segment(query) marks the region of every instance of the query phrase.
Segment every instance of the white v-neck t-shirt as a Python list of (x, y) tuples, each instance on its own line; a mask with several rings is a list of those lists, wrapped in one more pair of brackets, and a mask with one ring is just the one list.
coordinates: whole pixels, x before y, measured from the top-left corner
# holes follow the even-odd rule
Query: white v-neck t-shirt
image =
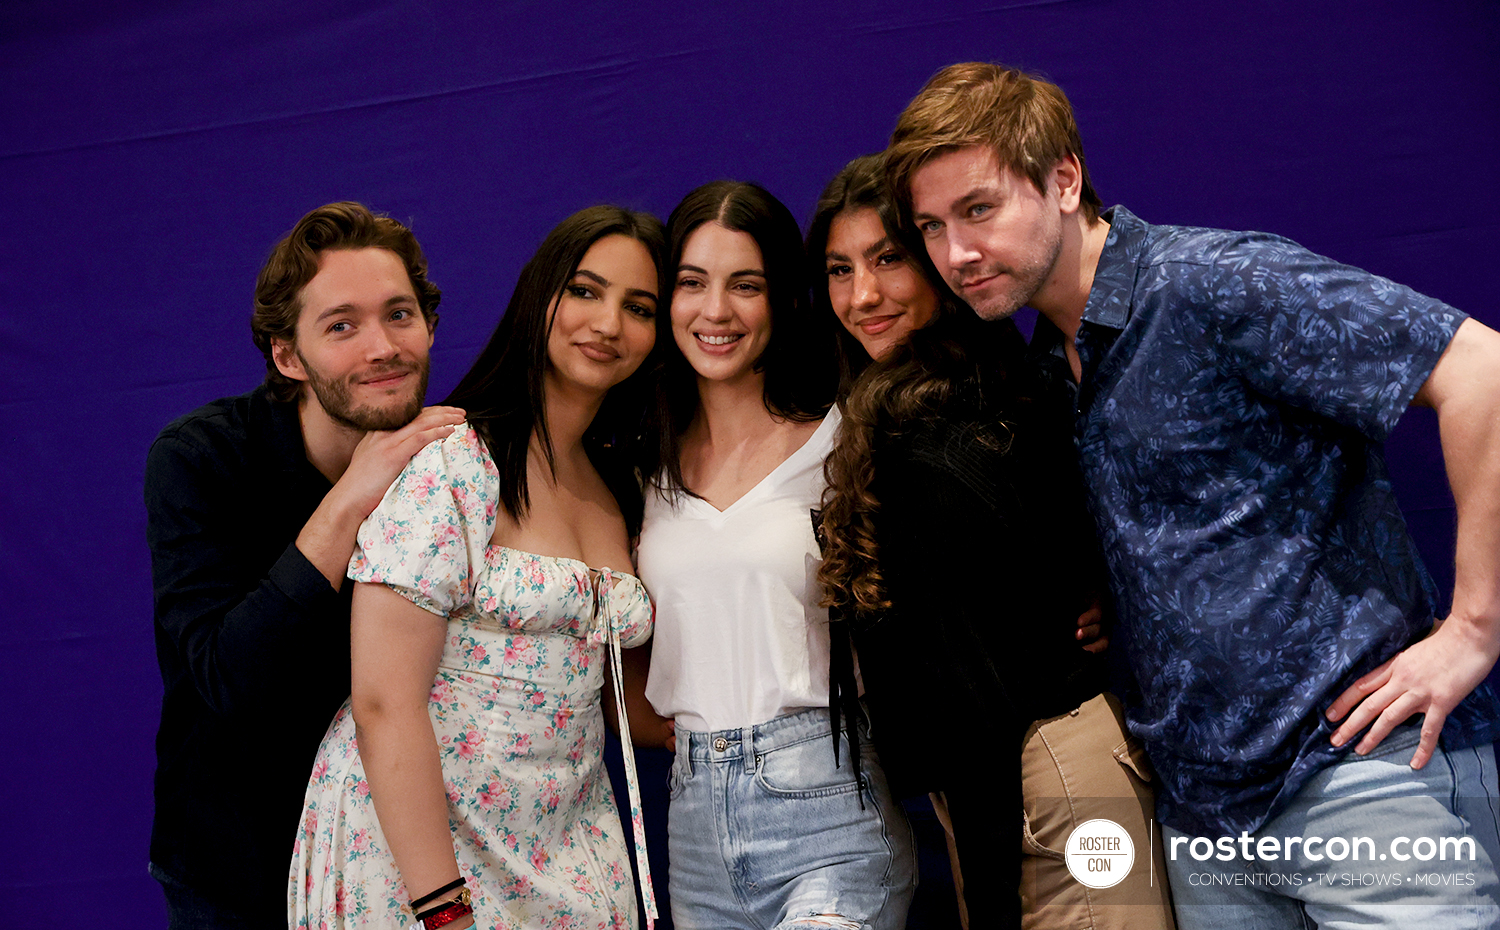
[(834, 406), (806, 443), (739, 499), (722, 511), (702, 499), (679, 493), (670, 502), (648, 486), (638, 554), (639, 575), (657, 607), (652, 657), (646, 695), (658, 714), (676, 719), (679, 728), (702, 732), (753, 726), (797, 710), (828, 706), (828, 616), (816, 576), (822, 558), (812, 530), (811, 511), (819, 508), (825, 485), (823, 464), (836, 439), (841, 414)]

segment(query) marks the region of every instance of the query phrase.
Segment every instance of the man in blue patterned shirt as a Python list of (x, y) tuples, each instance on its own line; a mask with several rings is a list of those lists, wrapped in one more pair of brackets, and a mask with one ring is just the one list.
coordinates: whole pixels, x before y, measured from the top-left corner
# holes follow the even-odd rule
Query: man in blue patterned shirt
[[(1127, 653), (1142, 693), (1129, 718), (1161, 775), (1158, 808), (1181, 926), (1279, 927), (1352, 918), (1383, 926), (1496, 926), (1500, 919), (1493, 741), (1500, 732), (1500, 702), (1486, 680), (1500, 649), (1500, 335), (1449, 306), (1271, 235), (1150, 225), (1119, 206), (1107, 212), (1090, 184), (1071, 107), (1058, 87), (997, 65), (963, 64), (940, 71), (902, 113), (887, 153), (890, 179), (939, 273), (982, 318), (1001, 319), (1027, 304), (1040, 312), (1037, 340), (1054, 344), (1077, 385), (1076, 439), (1107, 556)], [(1386, 471), (1382, 443), (1410, 403), (1435, 407), (1458, 514), (1457, 581), (1450, 614), (1434, 627), (1437, 596), (1403, 522)], [(1447, 847), (1439, 871), (1422, 840), (1465, 852), (1458, 879), (1435, 890), (1409, 868), (1454, 873)], [(1328, 877), (1336, 865), (1347, 875), (1380, 875), (1366, 884)]]

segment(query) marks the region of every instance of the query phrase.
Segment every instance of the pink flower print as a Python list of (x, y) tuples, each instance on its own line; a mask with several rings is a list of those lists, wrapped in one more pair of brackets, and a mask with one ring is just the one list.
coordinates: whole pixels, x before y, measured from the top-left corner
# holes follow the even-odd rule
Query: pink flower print
[(382, 537), (384, 543), (389, 544), (393, 544), (397, 540), (399, 533), (399, 526), (394, 522), (384, 522)]
[(367, 798), (369, 795), (369, 787), (366, 779), (361, 778), (356, 785), (356, 794), (361, 798)]
[(574, 576), (574, 581), (575, 593), (580, 597), (587, 597), (592, 593), (590, 580), (587, 574), (583, 572), (575, 571)]
[(410, 483), (411, 494), (414, 498), (425, 499), (433, 495), (438, 490), (439, 484), (435, 471), (426, 471), (414, 475)]
[(499, 603), (498, 599), (495, 595), (492, 594), (480, 602), (481, 609), (488, 613), (495, 613), (499, 608)]
[(553, 739), (555, 733), (554, 728), (549, 726), (543, 729), (543, 738), (549, 741)]
[(497, 801), (500, 788), (498, 781), (491, 781), (488, 785), (484, 786), (478, 793), (479, 803), (482, 810), (489, 811)]
[(483, 662), (487, 655), (486, 651), (482, 645), (476, 643), (473, 648), (471, 655), (472, 659), (476, 662)]
[(326, 760), (320, 757), (315, 764), (312, 775), (313, 780), (321, 780), (327, 775), (328, 769), (328, 765)]
[(439, 552), (444, 548), (447, 543), (461, 538), (461, 533), (457, 526), (451, 524), (447, 524), (437, 529), (434, 542)]
[(519, 837), (513, 832), (507, 831), (503, 838), (504, 845), (514, 852), (519, 852)]
[(518, 733), (515, 739), (515, 751), (519, 753), (525, 753), (529, 751), (531, 747), (531, 738), (530, 733)]
[(449, 802), (456, 805), (460, 802), (460, 796), (457, 788), (455, 784), (451, 782), (445, 782), (446, 797)]
[(534, 690), (530, 696), (530, 702), (535, 706), (540, 706), (545, 703), (546, 699), (545, 693), (540, 690)]
[(573, 710), (569, 706), (564, 706), (556, 711), (553, 718), (555, 728), (559, 730), (564, 729), (573, 716)]
[(472, 761), (483, 738), (476, 730), (469, 730), (464, 735), (464, 739), (455, 746), (460, 757), (466, 761)]
[(534, 587), (539, 588), (545, 585), (546, 580), (546, 576), (541, 563), (539, 559), (532, 557), (527, 560), (524, 570), (524, 578)]
[[(368, 851), (370, 843), (369, 832), (368, 828), (362, 828), (354, 831), (350, 843), (351, 850), (355, 852), (363, 852)], [(342, 886), (339, 886), (339, 892), (342, 893)]]
[(531, 882), (527, 876), (517, 876), (508, 890), (509, 893), (517, 897), (523, 897), (529, 894), (531, 890)]
[(537, 652), (535, 644), (526, 636), (514, 636), (507, 640), (503, 653), (506, 664), (533, 665), (537, 659)]
[(416, 589), (425, 596), (430, 595), (432, 584), (431, 579), (427, 577), (422, 577), (417, 580)]
[(594, 824), (590, 824), (588, 827), (588, 832), (598, 839), (603, 836), (602, 828)]
[(545, 871), (549, 858), (548, 854), (545, 849), (538, 845), (534, 845), (530, 855), (530, 862), (534, 870), (541, 872)]
[(614, 860), (610, 862), (609, 871), (609, 878), (611, 882), (617, 886), (622, 885), (625, 880), (623, 870), (618, 860)]

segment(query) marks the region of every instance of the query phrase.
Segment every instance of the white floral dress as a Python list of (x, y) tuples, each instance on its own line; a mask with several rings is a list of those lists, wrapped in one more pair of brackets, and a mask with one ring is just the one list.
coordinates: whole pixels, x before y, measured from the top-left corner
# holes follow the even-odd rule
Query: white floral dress
[[(430, 714), (439, 749), (457, 857), (472, 894), (477, 927), (635, 928), (636, 906), (625, 840), (602, 757), (604, 730), (601, 697), (606, 657), (617, 659), (619, 645), (638, 645), (650, 635), (653, 608), (639, 580), (631, 575), (489, 544), (498, 504), (498, 477), (493, 461), (470, 426), (418, 452), (360, 531), (349, 573), (357, 581), (382, 582), (420, 606), (448, 619), (447, 640), (430, 696)], [(297, 928), (406, 927), (415, 924), (405, 889), (381, 832), (359, 755), (347, 702), (325, 734), (308, 787), (291, 865), (288, 923)], [(638, 852), (641, 847), (639, 801), (632, 797)], [(626, 738), (627, 772), (635, 772)]]

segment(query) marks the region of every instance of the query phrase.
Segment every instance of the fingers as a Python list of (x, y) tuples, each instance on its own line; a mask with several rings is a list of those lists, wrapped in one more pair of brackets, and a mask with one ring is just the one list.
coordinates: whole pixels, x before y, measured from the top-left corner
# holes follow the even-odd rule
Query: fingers
[(1410, 763), (1413, 769), (1421, 769), (1431, 758), (1437, 747), (1439, 738), (1447, 715), (1432, 711), (1428, 711), (1423, 721), (1419, 743)]
[[(1372, 714), (1371, 706), (1379, 712), (1373, 723), (1354, 749), (1357, 754), (1363, 755), (1372, 751), (1398, 726), (1422, 709), (1426, 699), (1410, 693), (1389, 693), (1394, 689), (1383, 689), (1355, 713)], [(1351, 717), (1350, 724), (1355, 719)]]
[(1089, 608), (1078, 616), (1075, 637), (1085, 651), (1096, 654), (1103, 652), (1108, 646), (1108, 639), (1103, 632), (1103, 610), (1096, 600)]
[[(1338, 721), (1363, 700), (1382, 686), (1389, 680), (1393, 657), (1358, 680), (1341, 694), (1328, 709), (1325, 715), (1331, 721)], [(1351, 729), (1347, 724), (1334, 733), (1334, 745), (1340, 745), (1365, 725), (1361, 723)], [(1347, 731), (1347, 735), (1339, 739), (1339, 734)]]

